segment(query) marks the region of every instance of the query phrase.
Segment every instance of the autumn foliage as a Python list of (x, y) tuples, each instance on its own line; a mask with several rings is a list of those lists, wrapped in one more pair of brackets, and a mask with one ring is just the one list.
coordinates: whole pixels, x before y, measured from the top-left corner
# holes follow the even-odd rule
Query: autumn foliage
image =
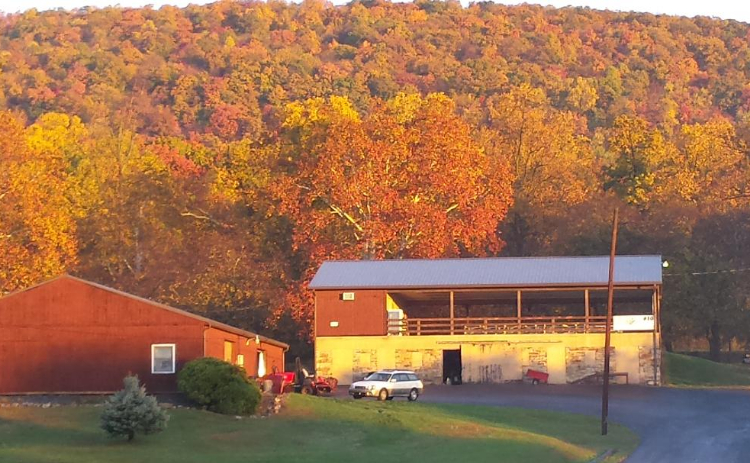
[(371, 259), (473, 255), (499, 251), (502, 243), (497, 235), (497, 228), (512, 201), (510, 169), (502, 159), (490, 158), (472, 137), (470, 126), (455, 114), (453, 103), (444, 95), (432, 94), (424, 98), (402, 95), (388, 102), (378, 104), (362, 119), (346, 99), (316, 100), (289, 106), (289, 115), (283, 124), (282, 139), (290, 141), (279, 154), (284, 171), (274, 189), (280, 200), (280, 212), (294, 218), (298, 225), (295, 231), (295, 245), (317, 263), (326, 258)]
[[(387, 102), (377, 102), (368, 115), (362, 117), (345, 98), (317, 99), (289, 106), (281, 131), (280, 165), (283, 173), (271, 190), (279, 199), (279, 212), (295, 220), (294, 247), (306, 257), (309, 277), (324, 259), (373, 259), (475, 255), (498, 252), (503, 244), (498, 235), (498, 227), (512, 201), (512, 175), (505, 159), (489, 157), (472, 137), (470, 126), (456, 115), (453, 102), (442, 94), (431, 94), (424, 98), (403, 94)], [(311, 304), (300, 304), (305, 310), (299, 315), (311, 321)]]
[[(28, 12), (0, 17), (0, 294), (16, 290), (65, 271), (248, 328), (276, 330), (276, 336), (288, 340), (309, 334), (311, 296), (305, 285), (323, 259), (607, 253), (608, 221), (615, 205), (623, 210), (621, 253), (664, 253), (680, 274), (750, 267), (750, 246), (742, 233), (750, 206), (750, 26), (734, 21), (479, 3), (463, 8), (459, 3), (421, 0), (412, 3), (356, 2), (343, 6), (308, 0), (299, 3), (226, 1), (204, 6)], [(727, 273), (724, 279), (681, 279), (665, 302), (666, 342), (705, 336), (715, 345), (748, 337), (747, 292), (739, 273)], [(696, 291), (719, 305), (706, 312), (696, 304)], [(711, 228), (728, 233), (720, 240), (710, 240)]]

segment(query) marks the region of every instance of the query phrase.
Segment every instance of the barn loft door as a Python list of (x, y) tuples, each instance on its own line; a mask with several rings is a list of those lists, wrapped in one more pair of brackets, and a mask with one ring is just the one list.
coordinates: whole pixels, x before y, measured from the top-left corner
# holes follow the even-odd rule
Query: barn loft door
[(235, 363), (233, 362), (234, 356), (234, 342), (228, 341), (224, 341), (224, 361), (231, 363)]

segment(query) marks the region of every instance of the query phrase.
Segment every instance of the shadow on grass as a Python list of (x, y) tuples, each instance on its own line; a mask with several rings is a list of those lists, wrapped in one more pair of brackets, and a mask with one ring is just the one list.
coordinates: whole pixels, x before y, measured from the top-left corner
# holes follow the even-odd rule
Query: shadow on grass
[(598, 454), (610, 449), (615, 451), (612, 458), (606, 461), (618, 461), (624, 458), (637, 448), (640, 438), (627, 427), (613, 423), (609, 423), (609, 432), (607, 436), (601, 436), (601, 423), (599, 419), (587, 415), (540, 410), (506, 407), (436, 404), (430, 406), (440, 410), (447, 415), (466, 420), (497, 426), (502, 428), (552, 437), (573, 445), (589, 449)]
[(473, 445), (476, 439), (486, 439), (496, 442), (500, 446), (521, 444), (547, 449), (563, 456), (562, 461), (581, 461), (589, 459), (601, 450), (611, 447), (612, 443), (621, 444), (626, 451), (632, 450), (637, 442), (637, 437), (624, 428), (614, 429), (613, 434), (622, 435), (619, 440), (602, 441), (599, 435), (592, 432), (597, 421), (589, 417), (561, 413), (492, 407), (437, 405), (428, 405), (392, 402), (386, 403), (325, 400), (292, 397), (293, 404), (290, 413), (300, 416), (314, 415), (321, 418), (365, 424), (440, 438), (462, 438)]
[(456, 410), (444, 410), (439, 407), (389, 403), (348, 404), (335, 401), (294, 397), (284, 415), (269, 419), (247, 418), (242, 420), (195, 410), (173, 410), (169, 426), (165, 432), (151, 436), (140, 436), (132, 443), (110, 439), (97, 427), (100, 409), (87, 407), (62, 407), (51, 409), (30, 409), (14, 413), (0, 410), (0, 461), (24, 463), (81, 463), (96, 462), (129, 463), (214, 462), (219, 463), (276, 462), (288, 459), (312, 461), (377, 463), (409, 460), (452, 463), (459, 459), (468, 462), (517, 462), (536, 461), (552, 463), (587, 460), (560, 450), (558, 445), (541, 445), (537, 438), (521, 438), (511, 430), (498, 427), (491, 422), (473, 423)]

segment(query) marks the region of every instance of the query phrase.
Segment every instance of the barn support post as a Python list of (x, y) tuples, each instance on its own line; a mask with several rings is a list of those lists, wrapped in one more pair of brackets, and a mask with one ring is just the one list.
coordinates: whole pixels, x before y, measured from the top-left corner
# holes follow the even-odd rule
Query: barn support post
[(522, 294), (521, 290), (517, 290), (517, 314), (518, 332), (520, 333), (522, 330)]
[(454, 333), (455, 326), (455, 322), (454, 317), (455, 319), (454, 306), (454, 292), (450, 290), (449, 296), (450, 294), (450, 334), (453, 335)]
[(656, 307), (655, 328), (659, 336), (660, 341), (661, 339), (661, 325), (660, 321), (661, 307), (661, 302), (662, 294), (661, 287), (657, 286), (656, 289)]
[(585, 332), (588, 333), (589, 332), (590, 318), (590, 298), (589, 289), (585, 289), (584, 293), (585, 311), (585, 322), (584, 324), (585, 328)]

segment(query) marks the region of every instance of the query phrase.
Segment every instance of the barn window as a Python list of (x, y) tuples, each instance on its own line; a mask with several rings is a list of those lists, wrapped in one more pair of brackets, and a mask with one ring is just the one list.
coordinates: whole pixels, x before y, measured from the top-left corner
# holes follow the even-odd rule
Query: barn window
[(154, 344), (151, 346), (152, 366), (152, 374), (171, 374), (175, 373), (175, 344)]

